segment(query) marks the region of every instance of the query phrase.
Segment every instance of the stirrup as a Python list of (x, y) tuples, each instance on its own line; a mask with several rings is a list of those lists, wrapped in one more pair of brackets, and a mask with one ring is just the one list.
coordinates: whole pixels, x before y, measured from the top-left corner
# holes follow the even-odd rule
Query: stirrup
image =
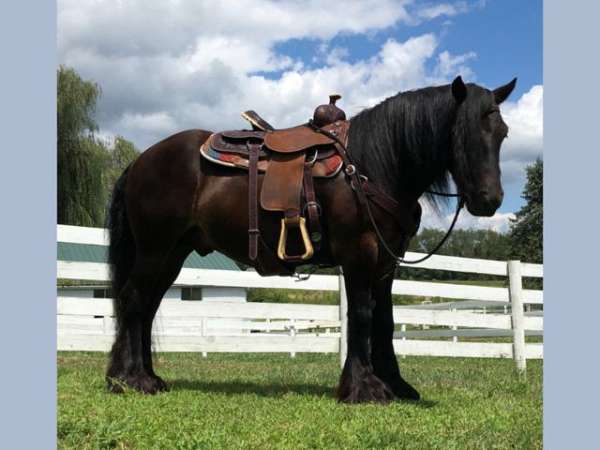
[[(310, 240), (306, 225), (306, 221), (304, 217), (286, 217), (281, 220), (281, 228), (277, 254), (280, 259), (284, 261), (301, 260), (306, 260), (311, 258), (314, 253), (314, 249)], [(301, 234), (305, 252), (301, 255), (287, 255), (286, 251), (287, 237), (287, 226), (295, 226), (299, 228)]]

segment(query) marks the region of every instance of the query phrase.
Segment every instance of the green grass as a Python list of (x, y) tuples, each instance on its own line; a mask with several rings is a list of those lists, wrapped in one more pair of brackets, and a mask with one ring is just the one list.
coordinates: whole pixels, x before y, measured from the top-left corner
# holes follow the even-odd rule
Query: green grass
[(511, 360), (409, 357), (400, 361), (404, 376), (420, 390), (424, 400), (418, 403), (395, 403), (385, 406), (371, 404), (354, 406), (338, 404), (331, 394), (340, 374), (337, 355), (314, 355), (300, 354), (294, 359), (284, 354), (210, 354), (205, 360), (197, 354), (159, 354), (156, 358), (156, 368), (169, 384), (172, 391), (154, 396), (145, 396), (131, 391), (123, 395), (108, 394), (104, 389), (103, 374), (107, 355), (79, 352), (58, 354), (58, 430), (59, 448), (176, 449), (531, 449), (542, 449), (542, 361), (528, 361), (527, 382), (518, 380)]

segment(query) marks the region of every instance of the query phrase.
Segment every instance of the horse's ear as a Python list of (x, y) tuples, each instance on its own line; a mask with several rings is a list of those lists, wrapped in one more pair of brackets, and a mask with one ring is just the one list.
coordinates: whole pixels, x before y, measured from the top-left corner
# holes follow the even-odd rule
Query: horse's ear
[(460, 104), (465, 100), (467, 94), (467, 90), (465, 85), (461, 77), (462, 76), (457, 76), (452, 83), (452, 93), (457, 103)]
[(514, 79), (505, 85), (499, 87), (493, 91), (494, 96), (496, 104), (500, 104), (505, 101), (514, 89), (516, 85), (517, 78)]

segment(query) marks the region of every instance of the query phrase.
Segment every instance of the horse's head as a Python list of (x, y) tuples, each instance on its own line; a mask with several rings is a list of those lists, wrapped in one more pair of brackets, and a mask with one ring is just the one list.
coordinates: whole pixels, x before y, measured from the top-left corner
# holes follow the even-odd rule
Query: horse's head
[(501, 144), (508, 132), (508, 128), (501, 116), (499, 106), (511, 93), (516, 83), (516, 78), (507, 84), (492, 91), (473, 84), (465, 85), (459, 75), (453, 82), (451, 88), (453, 97), (457, 103), (456, 118), (452, 133), (452, 154), (450, 171), (460, 193), (465, 200), (468, 211), (477, 216), (492, 216), (502, 203), (504, 193), (502, 188), (499, 161), (499, 155)]

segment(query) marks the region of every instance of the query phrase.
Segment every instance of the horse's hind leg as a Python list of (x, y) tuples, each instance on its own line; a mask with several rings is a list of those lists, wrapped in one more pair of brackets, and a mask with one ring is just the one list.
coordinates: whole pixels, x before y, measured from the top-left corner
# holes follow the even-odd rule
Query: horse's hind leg
[(375, 307), (373, 311), (373, 318), (372, 351), (371, 356), (374, 373), (391, 388), (397, 398), (403, 399), (419, 400), (419, 393), (408, 383), (403, 379), (400, 373), (393, 345), (393, 338), (394, 328), (392, 298), (391, 290), (393, 279), (393, 274), (386, 278), (374, 283), (373, 294), (375, 301)]
[(144, 316), (142, 326), (142, 354), (144, 366), (146, 373), (155, 380), (159, 391), (167, 390), (167, 384), (154, 372), (152, 358), (152, 325), (153, 321), (162, 299), (167, 290), (171, 287), (178, 275), (186, 258), (193, 251), (192, 246), (182, 240), (173, 250), (164, 266), (158, 281), (153, 291), (153, 296)]
[[(153, 374), (151, 363), (150, 345), (151, 339), (150, 333), (152, 321), (164, 292), (171, 284), (174, 271), (172, 261), (170, 266), (171, 270), (165, 273), (165, 268), (169, 267), (169, 257), (175, 246), (163, 242), (162, 246), (142, 245), (136, 242), (138, 250), (136, 254), (134, 266), (122, 290), (118, 295), (115, 303), (117, 320), (117, 334), (111, 353), (107, 377), (109, 389), (114, 392), (121, 392), (124, 385), (146, 393), (155, 393), (165, 388), (164, 382)], [(179, 267), (173, 277), (179, 272)]]
[(144, 319), (151, 307), (152, 291), (162, 260), (138, 256), (131, 274), (117, 298), (115, 304), (118, 309), (117, 314), (117, 331), (116, 338), (111, 351), (109, 367), (107, 371), (108, 388), (114, 392), (123, 392), (124, 385), (148, 393), (155, 393), (161, 388), (160, 383), (146, 372), (143, 356), (142, 336)]

